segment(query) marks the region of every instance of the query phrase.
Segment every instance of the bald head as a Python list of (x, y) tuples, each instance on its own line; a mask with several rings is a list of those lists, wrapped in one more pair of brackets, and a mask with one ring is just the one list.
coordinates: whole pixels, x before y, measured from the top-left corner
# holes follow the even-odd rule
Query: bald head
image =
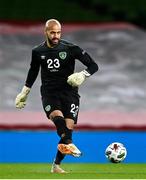
[(61, 25), (59, 21), (55, 19), (51, 19), (47, 21), (45, 25), (45, 35), (47, 40), (47, 44), (49, 47), (53, 47), (57, 45), (58, 44), (61, 37)]
[(46, 21), (45, 28), (50, 29), (54, 26), (58, 26), (59, 29), (61, 29), (61, 25), (59, 21), (55, 19), (48, 19), (50, 20)]

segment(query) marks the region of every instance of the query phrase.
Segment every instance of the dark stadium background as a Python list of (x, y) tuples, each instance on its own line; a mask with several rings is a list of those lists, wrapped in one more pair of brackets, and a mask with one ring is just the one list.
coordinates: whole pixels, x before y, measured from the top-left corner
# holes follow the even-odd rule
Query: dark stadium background
[[(81, 103), (79, 122), (74, 135), (74, 140), (83, 152), (83, 156), (78, 159), (71, 157), (67, 157), (64, 162), (88, 162), (103, 163), (107, 162), (104, 152), (108, 144), (115, 141), (124, 143), (128, 151), (128, 155), (125, 161), (127, 163), (146, 163), (146, 158), (145, 154), (146, 148), (146, 105), (145, 101), (146, 97), (146, 60), (145, 56), (146, 48), (146, 1), (142, 0), (117, 0), (69, 0), (61, 0), (55, 1), (45, 0), (41, 1), (27, 0), (17, 1), (1, 0), (0, 7), (0, 100), (0, 162), (52, 162), (55, 154), (55, 150), (58, 140), (53, 124), (47, 120), (42, 109), (39, 91), (40, 79), (38, 78), (33, 87), (27, 101), (27, 105), (24, 110), (17, 110), (14, 105), (14, 101), (17, 94), (21, 90), (29, 67), (31, 52), (31, 48), (40, 43), (44, 40), (43, 31), (43, 26), (46, 20), (51, 18), (55, 18), (62, 22), (63, 28), (63, 38), (78, 44), (90, 53), (99, 65), (100, 69), (98, 73), (89, 78), (80, 89)], [(83, 67), (79, 62), (76, 71), (81, 70)]]

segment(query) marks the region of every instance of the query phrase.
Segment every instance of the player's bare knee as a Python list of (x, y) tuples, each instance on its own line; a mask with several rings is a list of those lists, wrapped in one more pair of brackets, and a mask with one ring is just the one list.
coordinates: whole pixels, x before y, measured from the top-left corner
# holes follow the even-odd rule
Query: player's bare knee
[(54, 117), (59, 116), (64, 117), (62, 112), (59, 110), (54, 110), (54, 111), (50, 113), (49, 117), (52, 121)]
[(75, 129), (74, 128), (74, 120), (68, 118), (64, 120), (66, 121), (66, 127), (71, 130)]

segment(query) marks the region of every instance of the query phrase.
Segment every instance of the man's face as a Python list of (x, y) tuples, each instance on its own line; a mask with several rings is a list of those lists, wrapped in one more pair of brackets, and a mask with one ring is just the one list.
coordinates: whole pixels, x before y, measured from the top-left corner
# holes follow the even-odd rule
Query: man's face
[(51, 47), (52, 47), (58, 44), (61, 37), (61, 27), (56, 24), (51, 26), (46, 27), (45, 32), (46, 37), (48, 42)]

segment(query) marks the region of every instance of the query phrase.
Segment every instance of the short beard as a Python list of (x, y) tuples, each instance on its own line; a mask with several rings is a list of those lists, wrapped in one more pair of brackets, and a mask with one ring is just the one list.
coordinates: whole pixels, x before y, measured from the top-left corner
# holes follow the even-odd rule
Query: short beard
[(48, 41), (51, 47), (52, 47), (56, 46), (59, 42), (59, 40), (57, 44), (56, 43), (54, 44), (47, 36), (47, 41)]

